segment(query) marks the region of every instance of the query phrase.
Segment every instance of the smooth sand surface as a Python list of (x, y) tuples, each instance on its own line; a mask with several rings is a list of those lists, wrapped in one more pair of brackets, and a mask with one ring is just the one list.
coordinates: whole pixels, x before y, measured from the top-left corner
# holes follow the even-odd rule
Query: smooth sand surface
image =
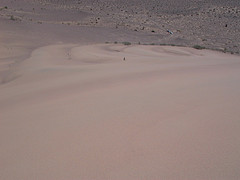
[(39, 48), (33, 51), (28, 59), (14, 64), (8, 69), (1, 63), (2, 72), (0, 88), (0, 180), (132, 180), (189, 179), (196, 180), (217, 179), (240, 179), (240, 57), (205, 50), (201, 51), (189, 48), (175, 47), (141, 46), (129, 46), (106, 44), (82, 46), (74, 44), (58, 44)]

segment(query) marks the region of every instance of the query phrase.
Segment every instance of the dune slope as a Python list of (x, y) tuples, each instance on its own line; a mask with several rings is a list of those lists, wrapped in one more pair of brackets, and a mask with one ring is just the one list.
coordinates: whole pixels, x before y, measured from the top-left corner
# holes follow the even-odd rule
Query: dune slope
[(239, 139), (240, 131), (240, 61), (239, 57), (205, 50), (201, 51), (189, 48), (148, 46), (129, 46), (105, 44), (82, 46), (75, 44), (58, 44), (39, 48), (33, 51), (30, 57), (23, 61), (15, 64), (8, 70), (4, 69), (0, 86), (0, 180), (30, 179), (49, 180), (57, 179), (59, 180), (74, 179), (94, 180), (111, 179), (117, 180), (162, 179), (240, 179), (240, 143)]

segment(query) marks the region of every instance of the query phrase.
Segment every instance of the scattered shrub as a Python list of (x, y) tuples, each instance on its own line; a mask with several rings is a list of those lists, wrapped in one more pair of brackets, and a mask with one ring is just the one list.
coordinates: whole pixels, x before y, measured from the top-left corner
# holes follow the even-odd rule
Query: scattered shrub
[(200, 50), (205, 49), (205, 47), (198, 45), (194, 45), (193, 48)]
[(131, 45), (131, 43), (129, 42), (122, 42), (123, 45)]
[(14, 21), (17, 20), (12, 14), (10, 17), (10, 20)]

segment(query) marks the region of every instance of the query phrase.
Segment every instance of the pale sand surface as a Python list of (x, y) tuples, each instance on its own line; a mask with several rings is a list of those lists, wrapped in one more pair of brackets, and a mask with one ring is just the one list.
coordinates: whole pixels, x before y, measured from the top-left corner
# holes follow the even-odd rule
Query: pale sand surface
[[(101, 180), (127, 180), (192, 179), (196, 180), (215, 179), (240, 179), (240, 57), (205, 50), (199, 51), (195, 49), (176, 47), (140, 46), (129, 46), (105, 44), (82, 46), (75, 44), (57, 44), (39, 48), (33, 51), (30, 57), (23, 61), (13, 64), (9, 67), (10, 61), (0, 62), (1, 82), (0, 88), (0, 180), (7, 180)], [(2, 52), (5, 59), (9, 52), (7, 48)], [(125, 56), (127, 61), (122, 61)]]

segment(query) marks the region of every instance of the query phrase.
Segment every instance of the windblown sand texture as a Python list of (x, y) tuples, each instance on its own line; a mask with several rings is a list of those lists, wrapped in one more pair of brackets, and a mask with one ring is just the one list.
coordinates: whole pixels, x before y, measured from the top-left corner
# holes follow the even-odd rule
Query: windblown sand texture
[[(139, 0), (65, 0), (0, 0), (0, 180), (206, 180), (240, 180), (240, 89), (239, 22), (240, 8), (239, 1), (231, 0), (199, 0), (151, 0), (147, 1)], [(199, 50), (190, 47), (195, 45), (221, 51)], [(166, 31), (171, 30), (173, 35)], [(179, 47), (173, 45), (189, 46)]]
[(0, 131), (1, 179), (58, 179), (62, 180), (69, 179), (183, 179), (239, 179), (240, 145), (239, 140), (240, 124), (239, 120), (240, 114), (240, 64), (238, 56), (232, 56), (214, 52), (175, 47), (104, 45), (92, 45), (84, 46), (59, 44), (39, 48), (33, 51), (30, 57), (17, 65), (8, 77), (18, 78), (0, 86), (0, 96), (1, 122)]

